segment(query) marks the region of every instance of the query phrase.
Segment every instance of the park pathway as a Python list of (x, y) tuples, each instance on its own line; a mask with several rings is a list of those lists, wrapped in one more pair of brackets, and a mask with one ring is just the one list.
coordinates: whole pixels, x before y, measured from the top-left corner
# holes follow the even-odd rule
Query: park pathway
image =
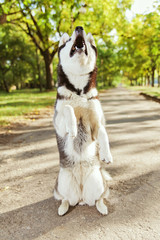
[(102, 103), (106, 119), (106, 126), (110, 141), (114, 162), (106, 167), (113, 179), (110, 183), (110, 196), (108, 204), (109, 212), (109, 216), (101, 216), (97, 211), (95, 207), (82, 206), (78, 206), (71, 208), (69, 213), (62, 217), (57, 216), (57, 210), (59, 203), (53, 199), (52, 194), (53, 188), (58, 172), (58, 155), (55, 138), (55, 134), (52, 125), (52, 113), (50, 112), (45, 114), (39, 119), (31, 123), (27, 126), (18, 128), (13, 131), (13, 135), (8, 138), (2, 138), (0, 150), (0, 209), (1, 213), (0, 220), (0, 240), (105, 240), (160, 240), (160, 104), (148, 100), (134, 92), (121, 88), (115, 88), (99, 94)]

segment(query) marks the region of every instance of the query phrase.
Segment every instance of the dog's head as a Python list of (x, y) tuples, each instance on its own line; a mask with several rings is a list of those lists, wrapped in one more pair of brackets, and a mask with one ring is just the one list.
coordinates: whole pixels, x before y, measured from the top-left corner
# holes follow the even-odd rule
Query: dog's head
[(65, 72), (67, 73), (71, 73), (76, 75), (80, 74), (81, 75), (86, 74), (94, 70), (96, 63), (97, 51), (93, 37), (91, 33), (90, 33), (86, 35), (86, 34), (82, 27), (78, 26), (79, 27), (76, 27), (71, 37), (66, 33), (64, 33), (60, 40), (59, 47), (59, 58), (60, 64)]

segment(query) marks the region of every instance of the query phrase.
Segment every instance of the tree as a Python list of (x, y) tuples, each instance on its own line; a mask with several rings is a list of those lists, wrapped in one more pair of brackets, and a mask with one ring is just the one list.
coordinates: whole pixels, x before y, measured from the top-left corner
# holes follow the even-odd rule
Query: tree
[[(39, 50), (44, 59), (46, 72), (46, 88), (51, 90), (52, 86), (52, 61), (57, 51), (58, 47), (58, 41), (63, 32), (67, 31), (68, 33), (72, 32), (76, 25), (83, 25), (87, 31), (91, 31), (94, 35), (102, 37), (113, 29), (119, 21), (124, 19), (124, 13), (127, 8), (131, 5), (131, 0), (125, 0), (121, 1), (117, 0), (113, 1), (108, 0), (104, 1), (100, 0), (97, 5), (97, 1), (93, 0), (87, 0), (83, 2), (76, 0), (69, 0), (65, 1), (61, 0), (36, 0), (38, 1), (30, 0), (11, 0), (9, 1), (5, 0), (1, 5), (0, 12), (1, 10), (1, 17), (0, 19), (1, 23), (9, 23), (13, 24), (17, 26), (21, 29), (31, 38), (33, 42)], [(116, 20), (113, 19), (113, 15), (116, 15)]]
[[(20, 85), (24, 86), (30, 82), (30, 83), (34, 81), (34, 85), (37, 81), (36, 77), (38, 74), (37, 57), (36, 50), (34, 46), (31, 42), (29, 42), (25, 35), (16, 31), (15, 27), (8, 25), (4, 26), (0, 26), (0, 51), (1, 52), (0, 57), (0, 76), (1, 74), (0, 81), (1, 89), (3, 89), (4, 88), (8, 93), (11, 86), (16, 85), (18, 89)], [(38, 64), (42, 66), (41, 62)], [(40, 85), (40, 83), (37, 84)]]
[(99, 85), (104, 87), (109, 86), (113, 86), (115, 78), (120, 75), (120, 70), (118, 62), (117, 54), (116, 49), (116, 43), (113, 43), (113, 42), (109, 36), (108, 37), (103, 39), (103, 41), (101, 40), (98, 45), (98, 58), (97, 62), (98, 68), (98, 81)]
[[(51, 15), (53, 11), (53, 17), (54, 15), (53, 10), (55, 6), (54, 2), (51, 8), (51, 1), (36, 1), (38, 2), (32, 1), (6, 1), (1, 7), (2, 16), (6, 16), (6, 23), (11, 23), (16, 25), (28, 35), (32, 40), (35, 45), (40, 51), (44, 59), (46, 72), (46, 88), (51, 90), (52, 86), (52, 60), (57, 50), (58, 45), (58, 41), (50, 41), (49, 36), (52, 36), (51, 32), (55, 33), (54, 27), (51, 25), (50, 21), (52, 20)], [(4, 19), (3, 22), (4, 24)]]
[(29, 0), (22, 1), (22, 0), (10, 1), (5, 1), (1, 6), (1, 23), (9, 23), (14, 24), (24, 31), (32, 40), (35, 45), (39, 50), (44, 59), (46, 72), (46, 89), (52, 89), (52, 78), (53, 72), (52, 65), (52, 61), (57, 51), (58, 47), (58, 40), (61, 35), (64, 28), (67, 24), (70, 25), (70, 23), (75, 21), (79, 14), (76, 10), (81, 8), (82, 4), (78, 4), (79, 1), (65, 1), (59, 0), (51, 1), (41, 0), (37, 1)]
[(160, 17), (156, 10), (154, 12), (147, 14), (144, 19), (144, 33), (146, 37), (147, 35), (148, 51), (148, 55), (150, 59), (151, 72), (152, 86), (154, 86), (155, 71), (157, 67), (157, 62), (160, 56), (160, 41), (159, 37), (160, 31)]
[(160, 55), (160, 42), (159, 38), (160, 30), (160, 17), (156, 10), (155, 11), (145, 15), (137, 15), (133, 18), (131, 22), (128, 22), (124, 28), (119, 33), (119, 49), (120, 47), (119, 54), (121, 60), (122, 58), (122, 68), (126, 76), (130, 79), (131, 83), (135, 82), (137, 84), (143, 84), (145, 78), (145, 84), (150, 84), (150, 77), (151, 79), (151, 85), (154, 86), (155, 72), (156, 68), (158, 68), (158, 62)]

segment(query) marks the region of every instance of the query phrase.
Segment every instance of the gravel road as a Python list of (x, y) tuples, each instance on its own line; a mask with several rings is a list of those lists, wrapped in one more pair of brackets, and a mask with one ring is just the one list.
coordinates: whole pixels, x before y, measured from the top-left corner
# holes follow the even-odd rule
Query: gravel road
[(105, 216), (101, 216), (98, 212), (95, 207), (81, 206), (71, 207), (69, 213), (62, 217), (58, 216), (57, 211), (59, 204), (53, 197), (53, 189), (58, 171), (59, 167), (58, 155), (54, 130), (52, 126), (52, 110), (48, 110), (34, 121), (29, 121), (26, 125), (15, 128), (11, 132), (6, 135), (1, 134), (0, 145), (0, 240), (106, 240), (159, 240), (160, 238), (160, 104), (148, 100), (134, 92), (121, 88), (117, 88), (99, 94), (102, 103), (107, 123), (106, 127), (108, 132), (114, 163), (105, 167), (113, 178), (110, 184), (110, 196), (108, 204), (109, 211), (109, 215)]

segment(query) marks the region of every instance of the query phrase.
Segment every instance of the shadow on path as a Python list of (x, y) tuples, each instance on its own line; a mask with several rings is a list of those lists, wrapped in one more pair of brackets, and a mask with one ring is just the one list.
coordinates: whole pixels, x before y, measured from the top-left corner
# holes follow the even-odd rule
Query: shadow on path
[[(113, 206), (109, 205), (109, 216), (102, 217), (97, 211), (95, 207), (81, 206), (77, 206), (69, 211), (69, 213), (62, 217), (57, 216), (57, 211), (59, 204), (53, 197), (44, 200), (12, 211), (1, 214), (0, 218), (1, 226), (0, 239), (5, 240), (10, 240), (8, 239), (17, 240), (31, 240), (46, 234), (51, 231), (53, 232), (53, 238), (54, 236), (54, 229), (59, 228), (59, 229), (63, 228), (63, 225), (74, 224), (73, 228), (77, 230), (77, 237), (79, 233), (78, 231), (79, 227), (83, 227), (84, 231), (90, 224), (90, 230), (94, 231), (94, 223), (92, 227), (92, 223), (95, 221), (101, 221), (105, 220), (109, 225), (113, 225), (117, 223), (122, 221), (122, 216), (119, 212), (123, 211), (123, 221), (128, 219), (128, 213), (133, 218), (137, 218), (145, 216), (145, 210), (146, 206), (150, 206), (155, 203), (150, 201), (150, 196), (157, 190), (151, 187), (153, 183), (151, 179), (153, 175), (160, 176), (160, 171), (153, 171), (134, 178), (128, 179), (125, 181), (121, 181), (117, 183), (110, 186), (111, 189), (120, 192), (122, 196), (126, 195), (131, 194), (139, 190), (143, 185), (147, 185), (150, 190), (150, 195), (145, 195), (145, 200), (141, 206), (140, 211), (135, 214), (134, 205), (141, 201), (141, 198), (144, 198), (143, 193), (137, 196), (136, 202), (130, 203), (132, 202), (127, 203), (132, 205), (132, 208), (129, 206), (122, 210), (118, 209), (119, 213), (118, 216), (115, 212), (117, 207), (119, 207), (117, 202), (117, 206)], [(124, 168), (116, 170), (120, 173)], [(130, 212), (128, 212), (128, 207), (129, 209)], [(154, 180), (155, 182), (158, 178)]]

